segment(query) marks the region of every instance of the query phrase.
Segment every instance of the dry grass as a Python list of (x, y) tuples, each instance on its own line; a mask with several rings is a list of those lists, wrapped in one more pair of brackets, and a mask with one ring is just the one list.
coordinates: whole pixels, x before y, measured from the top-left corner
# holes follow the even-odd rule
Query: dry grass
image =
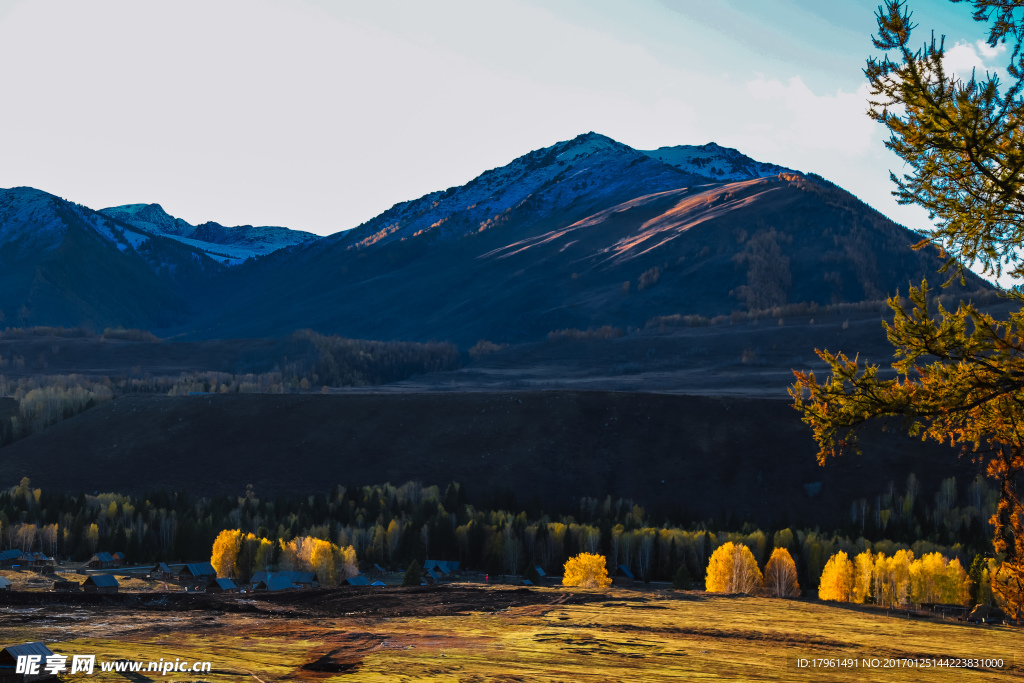
[[(499, 612), (433, 617), (381, 619), (363, 613), (326, 618), (293, 617), (286, 606), (268, 607), (261, 613), (115, 611), (91, 612), (52, 607), (0, 611), (0, 629), (6, 641), (44, 639), (61, 653), (93, 653), (101, 659), (209, 659), (215, 673), (191, 678), (171, 675), (132, 680), (275, 681), (511, 681), (530, 682), (665, 681), (721, 678), (760, 681), (1007, 681), (1024, 679), (1024, 640), (1019, 629), (969, 626), (951, 622), (907, 620), (872, 610), (812, 602), (668, 593), (641, 593), (612, 589), (598, 602), (520, 607)], [(999, 656), (1009, 667), (1001, 671), (893, 669), (801, 670), (795, 667), (797, 657), (897, 658)], [(562, 592), (543, 588), (557, 601)], [(124, 680), (96, 675), (90, 680)]]
[[(73, 573), (62, 572), (51, 576), (42, 576), (35, 572), (14, 570), (0, 570), (0, 575), (11, 581), (13, 590), (26, 591), (51, 590), (54, 581), (72, 581), (82, 584), (88, 576), (84, 571)], [(121, 591), (138, 592), (157, 592), (184, 591), (183, 587), (173, 583), (167, 583), (134, 576), (129, 577), (115, 573)]]

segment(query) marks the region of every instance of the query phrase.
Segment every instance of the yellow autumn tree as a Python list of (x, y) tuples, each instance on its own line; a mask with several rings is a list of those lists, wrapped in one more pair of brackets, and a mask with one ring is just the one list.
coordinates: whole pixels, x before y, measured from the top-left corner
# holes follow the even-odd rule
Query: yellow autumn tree
[(565, 564), (562, 584), (566, 586), (590, 588), (602, 588), (610, 586), (612, 582), (608, 575), (606, 558), (602, 555), (587, 553), (582, 553), (569, 559)]
[(281, 539), (279, 566), (283, 569), (305, 571), (311, 571), (317, 574), (318, 581), (325, 585), (334, 585), (344, 579), (358, 574), (355, 549), (352, 545), (342, 548), (328, 541), (313, 537), (298, 537), (287, 542)]
[(252, 569), (253, 572), (260, 571), (268, 571), (273, 563), (273, 557), (275, 546), (273, 542), (265, 538), (260, 538), (258, 547), (255, 554)]
[(873, 581), (875, 558), (870, 549), (858, 554), (853, 561), (853, 578), (852, 601), (861, 604), (868, 602), (873, 595)]
[(226, 529), (219, 533), (213, 544), (211, 558), (211, 562), (219, 578), (226, 578), (234, 575), (242, 541), (242, 531)]
[(763, 578), (753, 554), (746, 545), (726, 542), (714, 551), (710, 557), (706, 575), (706, 591), (711, 592), (738, 593), (753, 593), (763, 585)]
[(852, 563), (845, 552), (841, 551), (831, 557), (826, 563), (820, 579), (818, 593), (819, 598), (823, 600), (849, 602), (853, 596), (854, 576), (854, 568)]
[(963, 567), (958, 558), (952, 558), (946, 567), (946, 591), (943, 595), (942, 599), (943, 603), (952, 604), (967, 605), (970, 599), (970, 581), (967, 572)]
[(764, 576), (764, 586), (769, 595), (776, 597), (799, 597), (800, 591), (797, 576), (797, 571), (794, 560), (788, 550), (782, 547), (776, 547), (765, 567)]

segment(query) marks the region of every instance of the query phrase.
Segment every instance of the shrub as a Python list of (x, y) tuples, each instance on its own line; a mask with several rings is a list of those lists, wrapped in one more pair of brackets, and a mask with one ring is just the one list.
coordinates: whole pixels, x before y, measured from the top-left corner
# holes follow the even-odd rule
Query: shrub
[(479, 340), (475, 345), (468, 350), (469, 355), (475, 359), (504, 349), (508, 345), (502, 344), (498, 344), (485, 340)]

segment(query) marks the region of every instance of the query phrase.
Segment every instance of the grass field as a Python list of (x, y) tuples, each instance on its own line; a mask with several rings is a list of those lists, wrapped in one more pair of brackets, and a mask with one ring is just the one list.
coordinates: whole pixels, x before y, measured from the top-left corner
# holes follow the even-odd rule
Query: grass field
[[(101, 674), (71, 677), (67, 680), (258, 681), (484, 681), (551, 682), (713, 680), (790, 681), (1004, 681), (1024, 679), (1024, 637), (1019, 628), (981, 626), (889, 616), (885, 612), (816, 602), (716, 596), (699, 593), (647, 593), (616, 589), (579, 599), (558, 589), (540, 589), (542, 603), (487, 612), (463, 611), (435, 616), (375, 616), (373, 608), (347, 613), (314, 615), (294, 605), (252, 603), (254, 611), (238, 614), (215, 609), (173, 612), (117, 607), (74, 608), (51, 605), (0, 610), (0, 633), (6, 643), (42, 639), (61, 654), (95, 654), (99, 660), (210, 660), (214, 671), (208, 674)], [(797, 668), (798, 658), (826, 658), (895, 660), (984, 656), (1004, 659), (1002, 670), (931, 668), (860, 668), (841, 670)], [(442, 607), (448, 596), (441, 590), (432, 597)]]

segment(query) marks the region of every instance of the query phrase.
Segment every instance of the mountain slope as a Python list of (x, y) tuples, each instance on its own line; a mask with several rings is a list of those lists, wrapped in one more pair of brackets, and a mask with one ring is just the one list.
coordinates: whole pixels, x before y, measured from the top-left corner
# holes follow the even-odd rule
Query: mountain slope
[(186, 322), (194, 295), (193, 287), (219, 270), (218, 266), (199, 251), (160, 236), (149, 234), (76, 204), (32, 188), (0, 189), (0, 321), (10, 325), (85, 325), (98, 328), (120, 325), (132, 327), (162, 328)]
[(237, 265), (249, 258), (270, 253), (279, 249), (295, 246), (320, 239), (316, 234), (274, 226), (243, 226), (227, 227), (215, 222), (207, 222), (195, 227), (182, 219), (170, 216), (160, 205), (155, 204), (131, 204), (103, 209), (99, 212), (149, 233), (166, 236), (200, 250), (224, 265)]

